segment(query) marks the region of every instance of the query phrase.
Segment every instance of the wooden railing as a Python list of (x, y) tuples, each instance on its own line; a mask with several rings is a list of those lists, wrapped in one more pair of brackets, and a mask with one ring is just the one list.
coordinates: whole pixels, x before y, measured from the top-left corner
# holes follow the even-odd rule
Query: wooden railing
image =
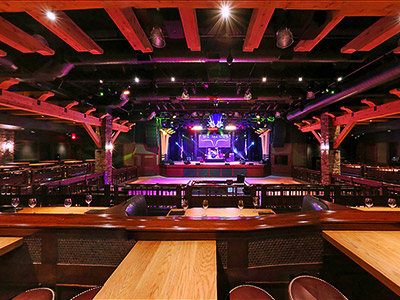
[(295, 166), (293, 168), (292, 177), (304, 181), (315, 184), (319, 184), (321, 181), (321, 172), (316, 170), (313, 170), (301, 167)]

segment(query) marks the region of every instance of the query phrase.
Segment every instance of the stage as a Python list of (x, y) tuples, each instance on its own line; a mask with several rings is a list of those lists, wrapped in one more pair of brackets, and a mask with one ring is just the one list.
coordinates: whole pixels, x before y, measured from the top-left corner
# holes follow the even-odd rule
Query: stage
[[(208, 177), (204, 178), (194, 177), (174, 177), (152, 176), (147, 176), (145, 177), (140, 177), (133, 181), (126, 183), (129, 184), (180, 184), (184, 185), (189, 183), (189, 181), (194, 180), (202, 180), (200, 179), (209, 180), (221, 180), (221, 178), (216, 178)], [(261, 185), (270, 184), (279, 185), (284, 184), (288, 185), (297, 184), (304, 184), (305, 182), (295, 179), (289, 177), (277, 176), (269, 176), (267, 177), (245, 178), (246, 182), (250, 184), (257, 184)], [(226, 180), (233, 180), (237, 179), (232, 177), (230, 178), (223, 178)]]
[(160, 165), (160, 175), (168, 177), (235, 177), (238, 175), (242, 175), (250, 177), (264, 177), (270, 175), (270, 166), (258, 163), (259, 162), (246, 162), (246, 164), (241, 164), (239, 161), (226, 163), (222, 162), (205, 162), (193, 161), (188, 164), (184, 164), (184, 162), (175, 162), (174, 165)]

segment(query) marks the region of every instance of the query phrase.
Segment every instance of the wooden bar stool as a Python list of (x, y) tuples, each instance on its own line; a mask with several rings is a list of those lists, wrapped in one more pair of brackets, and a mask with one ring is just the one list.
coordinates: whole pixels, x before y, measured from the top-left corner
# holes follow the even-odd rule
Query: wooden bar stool
[(102, 287), (100, 286), (99, 286), (87, 290), (77, 295), (70, 299), (73, 300), (92, 300), (96, 295)]
[(327, 300), (325, 299), (334, 300), (348, 300), (342, 293), (333, 286), (323, 280), (316, 277), (303, 275), (295, 278), (291, 281), (288, 288), (290, 300)]
[(258, 287), (250, 285), (241, 285), (232, 289), (229, 293), (229, 298), (232, 300), (243, 300), (247, 299), (260, 300), (274, 300), (274, 298), (268, 293), (264, 290)]
[(54, 300), (55, 298), (55, 294), (53, 290), (49, 288), (34, 288), (36, 289), (31, 289), (24, 292), (13, 298), (11, 299), (14, 300), (30, 300), (34, 299), (35, 300)]

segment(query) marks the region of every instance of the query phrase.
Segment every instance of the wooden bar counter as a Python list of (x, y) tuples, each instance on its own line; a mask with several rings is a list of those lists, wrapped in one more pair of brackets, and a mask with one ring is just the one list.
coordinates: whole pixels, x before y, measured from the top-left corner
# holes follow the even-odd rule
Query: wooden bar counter
[(106, 300), (110, 299), (119, 300), (148, 299), (217, 299), (217, 281), (216, 241), (139, 241), (133, 248), (111, 276), (93, 300)]

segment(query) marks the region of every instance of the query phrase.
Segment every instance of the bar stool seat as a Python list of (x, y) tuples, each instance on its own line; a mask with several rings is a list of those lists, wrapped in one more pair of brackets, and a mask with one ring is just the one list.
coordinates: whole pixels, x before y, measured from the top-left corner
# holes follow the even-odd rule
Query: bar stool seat
[(323, 280), (316, 277), (303, 275), (295, 278), (291, 281), (288, 288), (289, 292), (289, 300), (325, 300), (327, 299), (332, 300), (348, 300), (342, 293), (333, 286)]
[(100, 286), (99, 286), (87, 290), (77, 295), (70, 299), (73, 300), (92, 300), (96, 295), (102, 287)]
[(261, 300), (274, 300), (274, 298), (268, 293), (264, 290), (258, 287), (250, 285), (241, 285), (234, 288), (229, 292), (229, 296), (231, 300), (238, 300), (251, 299), (256, 300), (254, 299)]
[(13, 298), (11, 299), (14, 300), (54, 300), (55, 298), (55, 294), (53, 290), (49, 288), (36, 288), (34, 289), (28, 290), (24, 292)]

